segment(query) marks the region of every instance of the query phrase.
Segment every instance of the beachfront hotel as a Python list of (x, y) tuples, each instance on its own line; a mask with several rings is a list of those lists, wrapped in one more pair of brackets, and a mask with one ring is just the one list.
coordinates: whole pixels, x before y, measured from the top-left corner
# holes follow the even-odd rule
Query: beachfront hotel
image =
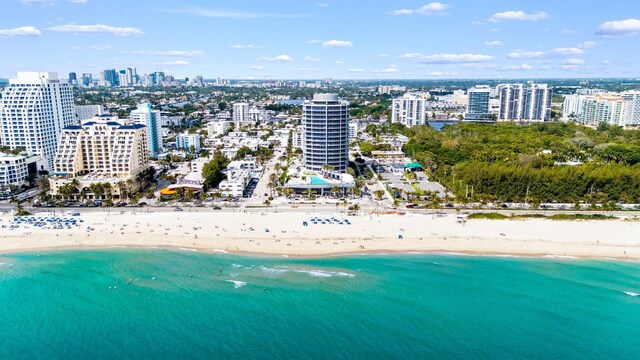
[(126, 125), (117, 121), (115, 117), (103, 115), (81, 125), (68, 126), (62, 130), (61, 140), (56, 153), (54, 177), (50, 181), (51, 188), (54, 195), (58, 193), (58, 188), (76, 178), (83, 188), (88, 188), (93, 183), (110, 183), (114, 186), (118, 183), (133, 179), (141, 172), (148, 167), (147, 134), (145, 126), (138, 124)]
[(349, 125), (348, 103), (339, 99), (336, 94), (315, 94), (311, 101), (305, 101), (302, 108), (303, 116), (302, 120), (303, 134), (303, 149), (304, 165), (307, 169), (316, 171), (323, 170), (328, 164), (336, 173), (342, 173), (346, 171), (348, 165)]
[(77, 123), (74, 107), (73, 89), (70, 84), (61, 82), (56, 72), (18, 72), (16, 79), (9, 79), (9, 85), (4, 89), (0, 102), (0, 137), (2, 145), (11, 149), (24, 148), (27, 153), (39, 155), (43, 158), (41, 169), (49, 171), (53, 171), (56, 148), (63, 128)]

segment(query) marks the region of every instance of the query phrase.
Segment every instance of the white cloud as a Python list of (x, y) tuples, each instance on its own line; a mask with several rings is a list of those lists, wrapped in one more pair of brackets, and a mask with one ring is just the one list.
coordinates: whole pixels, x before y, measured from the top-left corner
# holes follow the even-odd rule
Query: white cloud
[(414, 59), (422, 63), (472, 63), (485, 62), (493, 60), (495, 58), (493, 56), (478, 54), (442, 54), (426, 55), (419, 53), (408, 53), (401, 56), (401, 58), (408, 59)]
[(329, 5), (328, 3), (322, 2), (317, 2), (314, 4), (318, 7), (328, 7)]
[(251, 44), (245, 44), (247, 45), (239, 44), (235, 44), (230, 46), (230, 47), (236, 49), (245, 49), (243, 48), (251, 49), (255, 48), (255, 46)]
[(333, 62), (338, 65), (345, 64), (345, 62), (343, 61), (338, 60), (338, 61)]
[(627, 20), (609, 21), (604, 23), (597, 28), (596, 34), (603, 37), (618, 37), (635, 35), (640, 33), (640, 19), (625, 19)]
[(559, 48), (553, 49), (549, 52), (551, 55), (558, 56), (571, 56), (582, 55), (585, 53), (584, 50), (577, 48), (573, 47), (571, 48)]
[(502, 41), (494, 40), (496, 41), (490, 41), (484, 42), (484, 45), (491, 47), (497, 47), (502, 46), (504, 45)]
[(101, 51), (102, 50), (106, 50), (113, 49), (114, 47), (110, 45), (91, 45), (90, 48), (92, 49)]
[(302, 68), (296, 68), (292, 69), (293, 71), (300, 72), (308, 72), (313, 71), (313, 69), (304, 67), (300, 67)]
[(352, 42), (348, 41), (340, 40), (330, 40), (322, 43), (323, 47), (330, 48), (336, 48), (353, 47)]
[(378, 70), (376, 70), (373, 72), (377, 74), (382, 73), (395, 73), (399, 72), (399, 69), (395, 67), (389, 67), (389, 68)]
[(524, 64), (520, 65), (514, 65), (502, 67), (500, 70), (503, 71), (525, 71), (532, 70), (533, 68), (531, 65), (527, 64)]
[(508, 58), (522, 58), (531, 59), (540, 58), (544, 58), (546, 54), (544, 51), (532, 51), (516, 50), (507, 54)]
[(9, 29), (0, 29), (0, 37), (26, 36), (40, 36), (42, 31), (32, 26), (25, 26)]
[(255, 66), (251, 66), (250, 69), (253, 70), (261, 71), (267, 69), (263, 66), (259, 65), (253, 65)]
[(354, 69), (349, 69), (348, 72), (351, 73), (357, 73), (355, 74), (361, 73), (365, 73), (366, 71), (366, 70), (358, 68), (352, 68)]
[(585, 41), (577, 46), (578, 48), (585, 49), (591, 48), (597, 45), (598, 45), (598, 43), (594, 41)]
[(201, 50), (192, 50), (188, 51), (182, 50), (157, 51), (149, 51), (137, 50), (135, 51), (126, 51), (125, 53), (129, 54), (140, 55), (160, 56), (181, 57), (195, 57), (204, 56), (207, 54)]
[(322, 59), (311, 56), (305, 56), (304, 59), (305, 62), (321, 62), (321, 60)]
[(563, 64), (566, 65), (582, 65), (586, 64), (586, 61), (583, 59), (574, 58), (570, 58), (563, 61)]
[(459, 74), (455, 72), (450, 72), (450, 73), (438, 71), (434, 71), (429, 73), (428, 72), (427, 76), (437, 77), (450, 76), (456, 76)]
[(184, 60), (178, 60), (176, 61), (169, 61), (163, 62), (156, 65), (173, 66), (185, 66), (189, 65), (189, 62)]
[(378, 55), (381, 57), (389, 57), (390, 55), (386, 53), (383, 53)]
[(516, 50), (507, 54), (508, 58), (519, 59), (539, 59), (552, 57), (575, 56), (584, 55), (585, 51), (579, 48), (558, 48), (548, 51), (532, 51)]
[(283, 55), (278, 55), (274, 57), (262, 57), (258, 59), (261, 60), (268, 61), (287, 62), (291, 62), (295, 60), (290, 56), (285, 54), (281, 54)]
[(538, 21), (543, 20), (549, 18), (548, 14), (542, 11), (540, 11), (533, 13), (526, 13), (523, 11), (508, 11), (504, 12), (496, 13), (487, 20), (491, 22), (512, 21)]
[(87, 0), (65, 0), (68, 2), (76, 4), (86, 4), (87, 2)]
[(324, 42), (321, 40), (314, 39), (307, 42), (310, 44), (320, 44)]
[(84, 25), (69, 24), (65, 25), (60, 25), (48, 28), (48, 30), (60, 32), (85, 33), (100, 33), (111, 34), (119, 36), (141, 35), (145, 34), (141, 30), (131, 27), (115, 27), (107, 25), (100, 24), (92, 25)]
[(427, 15), (431, 14), (435, 12), (440, 12), (449, 8), (449, 5), (443, 3), (437, 2), (431, 2), (417, 9), (400, 9), (392, 11), (392, 15), (409, 15), (416, 14)]

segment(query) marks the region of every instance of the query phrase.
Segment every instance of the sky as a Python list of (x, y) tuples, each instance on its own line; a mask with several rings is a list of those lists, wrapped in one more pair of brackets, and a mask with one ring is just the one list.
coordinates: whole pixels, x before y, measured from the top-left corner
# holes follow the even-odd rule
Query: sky
[(408, 0), (67, 0), (2, 0), (2, 13), (0, 23), (0, 77), (11, 78), (18, 71), (55, 71), (65, 78), (69, 72), (97, 74), (104, 69), (135, 67), (139, 74), (160, 70), (180, 78), (202, 75), (206, 78), (253, 79), (350, 79), (565, 78), (640, 77), (640, 5), (635, 5), (637, 0), (611, 0), (605, 3), (593, 0), (446, 0), (439, 2)]

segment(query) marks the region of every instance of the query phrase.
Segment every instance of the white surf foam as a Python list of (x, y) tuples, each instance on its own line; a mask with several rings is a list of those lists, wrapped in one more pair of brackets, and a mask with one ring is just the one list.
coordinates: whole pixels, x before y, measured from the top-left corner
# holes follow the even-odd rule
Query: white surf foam
[(289, 270), (285, 269), (279, 268), (274, 268), (264, 267), (264, 266), (260, 268), (263, 272), (270, 274), (280, 274), (285, 273)]
[(314, 277), (331, 277), (335, 276), (344, 277), (355, 277), (355, 275), (353, 274), (341, 272), (337, 272), (317, 269), (314, 269), (310, 270), (292, 270), (298, 273), (302, 273), (307, 274)]
[(637, 297), (640, 296), (640, 294), (633, 292), (628, 291), (624, 291), (625, 294), (633, 297)]
[(234, 284), (234, 288), (238, 289), (239, 288), (246, 286), (247, 284), (246, 282), (234, 280), (226, 280), (226, 282), (232, 283)]

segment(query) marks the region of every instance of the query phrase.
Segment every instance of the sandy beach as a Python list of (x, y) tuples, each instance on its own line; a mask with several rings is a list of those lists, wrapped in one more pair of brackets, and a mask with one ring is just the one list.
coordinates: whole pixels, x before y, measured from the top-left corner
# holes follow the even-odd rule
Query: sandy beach
[(619, 220), (605, 221), (555, 221), (542, 219), (520, 220), (472, 220), (464, 224), (457, 223), (455, 215), (439, 217), (428, 215), (368, 215), (347, 217), (343, 214), (319, 215), (322, 219), (336, 218), (341, 224), (333, 220), (324, 224), (311, 222), (312, 215), (301, 213), (273, 213), (267, 214), (251, 213), (202, 212), (198, 213), (128, 213), (120, 214), (90, 213), (74, 218), (84, 220), (71, 228), (55, 229), (24, 224), (12, 229), (13, 219), (10, 215), (0, 216), (3, 226), (0, 230), (0, 252), (14, 252), (61, 248), (150, 247), (167, 247), (198, 250), (208, 252), (224, 252), (298, 256), (325, 256), (350, 253), (421, 252), (448, 252), (473, 254), (618, 258), (640, 259), (640, 223)]

